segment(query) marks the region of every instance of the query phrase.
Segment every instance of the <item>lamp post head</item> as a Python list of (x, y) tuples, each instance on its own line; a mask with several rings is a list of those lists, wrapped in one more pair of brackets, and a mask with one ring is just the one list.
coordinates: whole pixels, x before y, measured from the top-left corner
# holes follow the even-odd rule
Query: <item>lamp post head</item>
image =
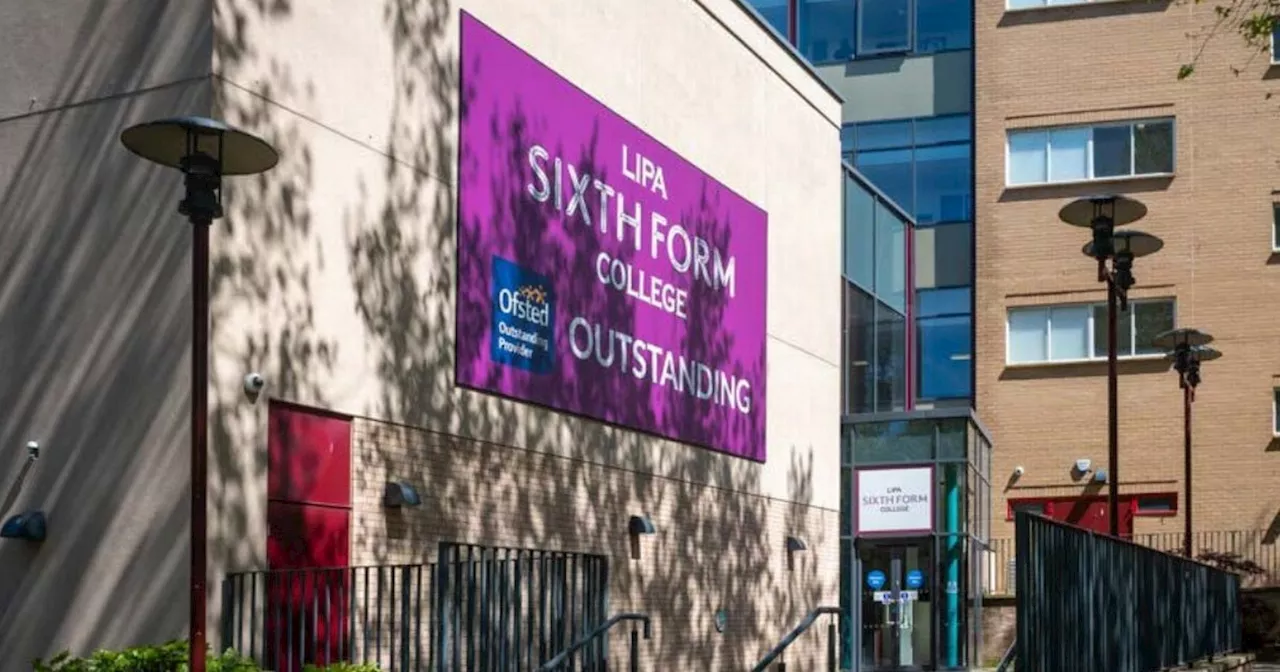
[(222, 176), (255, 174), (267, 171), (278, 163), (279, 155), (269, 142), (216, 120), (200, 117), (177, 117), (141, 123), (126, 129), (120, 135), (121, 143), (133, 153), (155, 163), (180, 170), (185, 176), (187, 193), (178, 210), (194, 222), (207, 223), (222, 215), (220, 192)]
[(1103, 194), (1076, 199), (1063, 206), (1059, 212), (1060, 219), (1070, 225), (1085, 228), (1096, 228), (1103, 226), (1110, 228), (1127, 225), (1142, 219), (1147, 213), (1147, 207), (1141, 202), (1126, 196), (1110, 194)]
[(1160, 333), (1152, 339), (1152, 345), (1165, 351), (1175, 351), (1182, 348), (1191, 348), (1199, 346), (1205, 346), (1214, 340), (1213, 336), (1200, 330), (1192, 328), (1177, 328)]

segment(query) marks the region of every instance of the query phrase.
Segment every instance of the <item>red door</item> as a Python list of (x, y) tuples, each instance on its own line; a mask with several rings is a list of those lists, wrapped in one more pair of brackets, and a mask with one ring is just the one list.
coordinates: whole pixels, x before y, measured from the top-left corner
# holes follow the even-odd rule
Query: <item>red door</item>
[[(1109, 534), (1109, 521), (1107, 499), (1100, 497), (1088, 497), (1084, 498), (1067, 498), (1051, 501), (1046, 507), (1046, 512), (1049, 517), (1086, 529), (1103, 534)], [(1126, 498), (1121, 498), (1119, 502), (1119, 531), (1121, 537), (1131, 537), (1133, 519), (1132, 502)]]
[(307, 663), (323, 664), (339, 660), (350, 648), (346, 618), (349, 600), (350, 496), (350, 419), (296, 406), (273, 403), (269, 411), (268, 518), (267, 559), (271, 574), (269, 579), (265, 639), (268, 665), (283, 672), (297, 672)]

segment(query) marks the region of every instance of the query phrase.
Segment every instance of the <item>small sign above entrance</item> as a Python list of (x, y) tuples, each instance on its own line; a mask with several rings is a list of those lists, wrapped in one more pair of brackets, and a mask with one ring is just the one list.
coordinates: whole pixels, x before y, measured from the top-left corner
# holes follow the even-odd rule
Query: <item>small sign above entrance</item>
[(913, 590), (921, 588), (924, 583), (924, 577), (923, 572), (917, 569), (912, 569), (905, 574), (905, 583), (908, 588)]
[(866, 581), (867, 585), (871, 590), (876, 591), (880, 590), (885, 584), (886, 580), (886, 576), (882, 570), (872, 570), (866, 574)]
[(858, 503), (856, 530), (859, 534), (911, 533), (924, 534), (933, 532), (934, 514), (933, 498), (934, 484), (934, 471), (932, 466), (885, 469), (873, 468), (857, 470), (855, 497)]

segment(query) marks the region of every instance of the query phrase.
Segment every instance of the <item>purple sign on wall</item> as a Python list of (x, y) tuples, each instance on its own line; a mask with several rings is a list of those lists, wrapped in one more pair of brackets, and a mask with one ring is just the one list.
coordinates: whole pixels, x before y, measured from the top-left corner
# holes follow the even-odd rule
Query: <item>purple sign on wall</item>
[[(457, 380), (459, 384), (759, 461), (765, 461), (766, 257), (767, 215), (465, 12), (461, 13), (461, 106), (458, 193), (458, 243)], [(697, 111), (671, 109), (669, 114), (693, 118)]]

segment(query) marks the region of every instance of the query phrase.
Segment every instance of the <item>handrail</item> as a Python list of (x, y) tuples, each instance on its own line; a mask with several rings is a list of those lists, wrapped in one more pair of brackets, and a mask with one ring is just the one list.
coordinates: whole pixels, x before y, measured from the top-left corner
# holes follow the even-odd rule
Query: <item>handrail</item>
[(643, 625), (643, 636), (645, 640), (651, 639), (651, 624), (650, 617), (645, 614), (631, 612), (616, 614), (610, 618), (590, 633), (583, 637), (571, 646), (538, 668), (539, 672), (548, 672), (556, 669), (565, 664), (571, 655), (608, 631), (617, 624), (626, 621), (641, 621)]
[(1013, 663), (1015, 656), (1017, 643), (1015, 638), (997, 666), (996, 672), (1007, 672)]
[(806, 631), (823, 615), (839, 615), (842, 610), (838, 607), (827, 606), (815, 608), (803, 619), (798, 626), (782, 639), (773, 649), (769, 651), (763, 659), (752, 668), (752, 672), (765, 672), (768, 665), (781, 655), (785, 649), (789, 646), (801, 635)]

